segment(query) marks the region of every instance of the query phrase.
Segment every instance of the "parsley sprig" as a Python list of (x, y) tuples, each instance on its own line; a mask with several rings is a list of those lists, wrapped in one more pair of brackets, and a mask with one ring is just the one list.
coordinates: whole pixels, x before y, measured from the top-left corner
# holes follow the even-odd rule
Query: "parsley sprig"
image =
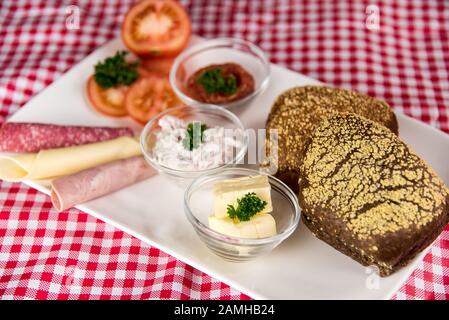
[(95, 80), (99, 86), (105, 89), (113, 87), (119, 85), (129, 85), (133, 83), (138, 78), (138, 74), (137, 70), (138, 62), (134, 62), (130, 63), (125, 60), (125, 56), (127, 55), (127, 51), (118, 51), (114, 56), (106, 58), (105, 60), (100, 62), (95, 65)]
[(193, 122), (188, 124), (185, 137), (183, 140), (183, 144), (184, 148), (190, 151), (194, 149), (198, 148), (201, 143), (204, 142), (204, 132), (207, 128), (207, 124), (202, 124), (199, 122)]
[(225, 77), (221, 69), (219, 67), (214, 69), (210, 69), (204, 72), (198, 79), (198, 83), (202, 85), (206, 92), (210, 94), (217, 93), (226, 95), (230, 95), (234, 94), (237, 90), (237, 79), (234, 74), (230, 74)]
[(253, 192), (247, 193), (244, 197), (237, 199), (237, 209), (232, 205), (227, 205), (227, 212), (228, 216), (232, 219), (237, 219), (241, 221), (249, 221), (251, 217), (262, 211), (266, 206), (267, 202), (261, 199)]

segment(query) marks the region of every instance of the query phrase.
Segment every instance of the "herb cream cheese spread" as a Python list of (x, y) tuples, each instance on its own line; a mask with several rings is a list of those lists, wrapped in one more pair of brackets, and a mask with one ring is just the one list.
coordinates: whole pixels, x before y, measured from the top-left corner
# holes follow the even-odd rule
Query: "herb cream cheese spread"
[(210, 127), (206, 123), (198, 121), (188, 122), (173, 116), (165, 116), (158, 121), (160, 129), (155, 135), (156, 141), (152, 152), (155, 159), (160, 165), (177, 170), (192, 171), (212, 169), (233, 161), (237, 152), (243, 147), (245, 135), (243, 130), (239, 129), (228, 129), (220, 126)]

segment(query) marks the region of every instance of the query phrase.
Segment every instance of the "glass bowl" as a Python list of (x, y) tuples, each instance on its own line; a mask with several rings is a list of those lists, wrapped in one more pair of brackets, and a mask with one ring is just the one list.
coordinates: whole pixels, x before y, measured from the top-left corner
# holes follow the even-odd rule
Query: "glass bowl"
[[(248, 135), (242, 123), (236, 115), (226, 109), (212, 105), (203, 105), (194, 108), (190, 106), (184, 106), (171, 108), (153, 117), (145, 126), (140, 137), (140, 144), (144, 157), (150, 165), (162, 174), (174, 179), (182, 185), (184, 185), (200, 175), (214, 173), (228, 167), (233, 166), (243, 160), (248, 148)], [(230, 132), (224, 134), (235, 134), (235, 138), (241, 143), (239, 147), (233, 147), (232, 154), (229, 154), (228, 161), (214, 167), (200, 170), (182, 170), (169, 167), (160, 163), (153, 153), (157, 134), (160, 129), (159, 120), (166, 116), (174, 116), (179, 118), (188, 123), (194, 121), (200, 121), (206, 124), (210, 127), (223, 127)], [(242, 135), (238, 135), (235, 130), (239, 130)]]
[(177, 96), (186, 104), (190, 104), (203, 105), (204, 103), (190, 97), (187, 92), (185, 86), (190, 76), (199, 69), (213, 64), (234, 63), (239, 64), (253, 76), (255, 83), (255, 91), (249, 95), (238, 100), (219, 105), (226, 108), (232, 108), (244, 105), (267, 88), (270, 78), (270, 64), (268, 59), (262, 50), (257, 46), (245, 40), (233, 38), (218, 38), (211, 40), (207, 40), (196, 45), (186, 50), (176, 58), (170, 72), (170, 83)]
[(222, 180), (262, 174), (256, 170), (240, 168), (229, 168), (215, 174), (210, 174), (199, 177), (192, 182), (185, 192), (184, 201), (184, 207), (186, 216), (200, 238), (212, 252), (226, 260), (234, 262), (243, 262), (253, 259), (271, 251), (294, 232), (298, 225), (300, 218), (300, 209), (297, 198), (293, 191), (280, 180), (272, 176), (268, 175), (268, 179), (271, 186), (273, 209), (272, 215), (276, 222), (277, 234), (270, 237), (258, 239), (250, 239), (234, 237), (222, 234), (213, 230), (208, 227), (208, 216), (213, 215), (213, 186), (215, 182)]

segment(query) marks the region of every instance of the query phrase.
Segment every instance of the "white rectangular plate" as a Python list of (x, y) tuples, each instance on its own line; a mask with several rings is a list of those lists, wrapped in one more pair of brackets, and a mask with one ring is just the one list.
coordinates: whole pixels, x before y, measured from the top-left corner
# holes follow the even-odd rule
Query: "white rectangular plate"
[[(183, 209), (183, 189), (164, 177), (158, 176), (96, 200), (78, 206), (79, 209), (107, 222), (195, 267), (256, 299), (388, 299), (396, 292), (424, 256), (424, 251), (406, 267), (389, 277), (381, 279), (377, 289), (367, 285), (371, 278), (364, 267), (314, 237), (304, 226), (300, 225), (294, 234), (271, 253), (256, 260), (242, 264), (226, 262), (212, 254), (199, 239), (185, 217)], [(80, 125), (130, 126), (138, 130), (139, 126), (129, 119), (115, 119), (99, 115), (86, 104), (83, 94), (85, 81), (92, 72), (94, 64), (124, 47), (118, 38), (98, 49), (30, 101), (9, 120), (17, 122), (22, 121)], [(398, 113), (401, 138), (406, 142), (421, 156), (430, 163), (447, 184), (449, 184), (449, 167), (446, 162), (449, 157), (449, 136), (431, 127)], [(239, 116), (247, 128), (263, 128), (273, 100), (283, 91), (293, 86), (317, 84), (318, 81), (272, 64), (272, 80), (268, 89), (254, 100)], [(31, 181), (25, 183), (49, 195), (49, 188)]]

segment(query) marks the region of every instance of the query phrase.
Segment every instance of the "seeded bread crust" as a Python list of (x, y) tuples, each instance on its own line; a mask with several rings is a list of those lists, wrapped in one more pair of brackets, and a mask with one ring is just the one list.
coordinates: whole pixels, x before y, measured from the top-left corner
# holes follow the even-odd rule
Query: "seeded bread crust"
[(390, 131), (377, 123), (353, 114), (337, 114), (324, 121), (313, 133), (307, 143), (300, 170), (299, 187), (299, 202), (302, 209), (302, 221), (317, 237), (363, 265), (373, 265), (378, 267), (381, 276), (388, 276), (406, 264), (434, 241), (449, 221), (449, 191), (433, 170)]
[(323, 86), (305, 86), (292, 88), (281, 94), (274, 103), (266, 123), (267, 135), (266, 139), (267, 155), (270, 156), (270, 150), (274, 150), (269, 135), (269, 129), (276, 129), (278, 133), (278, 148), (277, 157), (272, 156), (262, 167), (267, 167), (271, 164), (277, 164), (277, 171), (275, 175), (289, 186), (296, 192), (298, 191), (298, 184), (300, 161), (298, 155), (302, 154), (307, 139), (316, 127), (325, 119), (339, 112), (350, 112), (355, 113), (382, 124), (396, 134), (398, 133), (398, 125), (397, 120), (391, 108), (385, 102), (354, 91)]

